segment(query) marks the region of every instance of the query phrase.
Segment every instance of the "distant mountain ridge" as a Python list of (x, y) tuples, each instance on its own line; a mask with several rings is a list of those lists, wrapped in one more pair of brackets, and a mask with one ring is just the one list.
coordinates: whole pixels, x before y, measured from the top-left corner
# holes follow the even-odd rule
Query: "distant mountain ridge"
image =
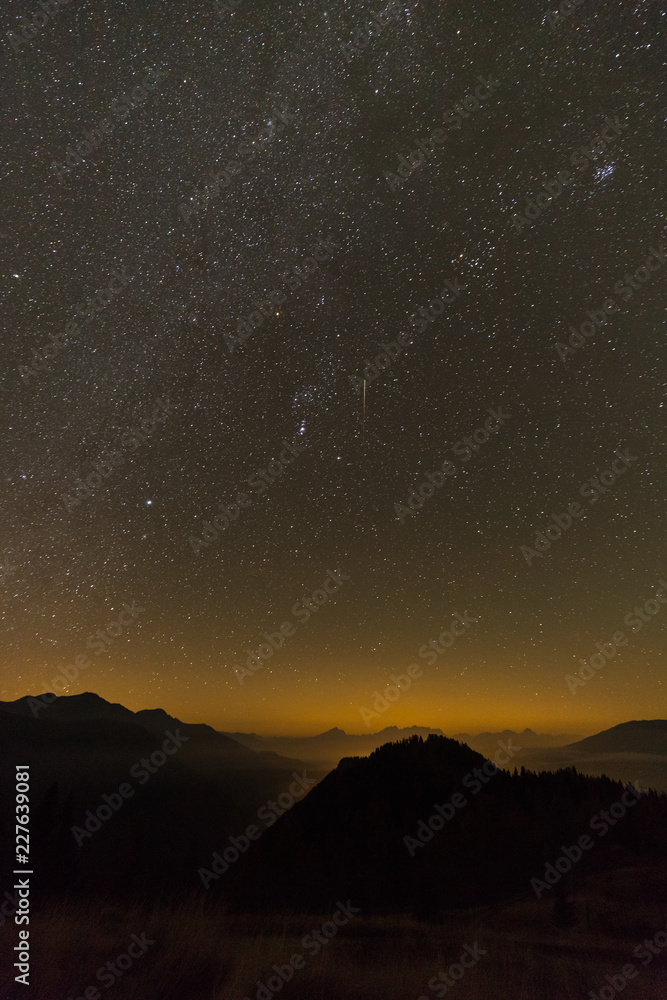
[[(255, 733), (228, 732), (224, 734), (253, 750), (268, 749), (322, 765), (334, 766), (345, 757), (368, 754), (386, 743), (415, 736), (427, 737), (431, 735), (444, 736), (443, 730), (436, 728), (415, 726), (402, 728), (388, 726), (374, 734), (349, 734), (337, 727), (311, 737), (269, 736), (260, 736)], [(450, 738), (465, 743), (473, 749), (486, 755), (492, 755), (498, 749), (499, 741), (512, 742), (519, 747), (543, 747), (560, 746), (573, 740), (572, 734), (555, 735), (539, 734), (528, 728), (519, 733), (508, 729), (496, 733), (486, 732), (475, 735), (464, 733), (453, 734)]]
[(642, 787), (655, 788), (667, 793), (667, 720), (635, 720), (623, 723), (573, 743), (558, 747), (533, 748), (521, 755), (521, 763), (532, 769), (555, 769), (574, 765), (581, 773), (592, 775), (604, 774), (618, 780), (638, 782)]
[(286, 736), (264, 737), (253, 734), (225, 732), (226, 736), (255, 751), (270, 750), (279, 754), (297, 757), (308, 762), (312, 765), (328, 769), (335, 767), (342, 758), (357, 755), (367, 755), (383, 744), (416, 735), (426, 736), (430, 734), (443, 735), (441, 730), (424, 727), (412, 727), (401, 729), (391, 725), (374, 734), (351, 735), (337, 727), (311, 737), (296, 737)]
[[(13, 802), (12, 767), (17, 762), (31, 766), (31, 838), (47, 875), (40, 884), (44, 891), (84, 891), (90, 884), (115, 893), (119, 867), (127, 872), (132, 886), (177, 892), (192, 885), (198, 870), (232, 836), (239, 836), (268, 801), (288, 796), (297, 772), (308, 776), (303, 797), (265, 834), (253, 854), (249, 878), (261, 897), (262, 885), (254, 876), (274, 877), (275, 855), (260, 865), (264, 850), (271, 852), (272, 830), (281, 829), (280, 849), (296, 881), (302, 843), (310, 843), (308, 865), (316, 858), (341, 874), (342, 850), (364, 878), (382, 858), (401, 869), (403, 846), (395, 858), (394, 845), (381, 843), (383, 828), (396, 830), (400, 816), (407, 831), (428, 815), (436, 796), (449, 794), (463, 772), (492, 759), (500, 741), (516, 750), (508, 767), (534, 767), (525, 749), (536, 735), (530, 731), (479, 734), (488, 747), (468, 746), (423, 727), (387, 727), (376, 734), (350, 736), (337, 727), (297, 744), (324, 759), (328, 753), (347, 760), (318, 785), (310, 785), (324, 774), (298, 756), (280, 756), (266, 739), (253, 735), (251, 748), (205, 724), (187, 724), (159, 708), (133, 711), (89, 692), (77, 695), (55, 697), (35, 715), (28, 697), (0, 704), (0, 803)], [(479, 847), (510, 870), (517, 865), (494, 846), (504, 813), (509, 841), (532, 814), (532, 796), (543, 802), (546, 788), (571, 787), (564, 800), (578, 788), (596, 788), (608, 796), (613, 785), (607, 777), (590, 786), (576, 778), (551, 776), (516, 782), (521, 775), (496, 776), (487, 797), (476, 796), (461, 821)], [(664, 720), (624, 723), (568, 747), (534, 749), (542, 755), (553, 754), (549, 769), (576, 767), (633, 781), (643, 774), (634, 764), (640, 758), (667, 763), (664, 747)], [(117, 796), (121, 783), (129, 781), (134, 792), (83, 845), (74, 842), (72, 830), (103, 805), (103, 795)], [(0, 810), (0, 864), (11, 870), (11, 809)], [(362, 844), (374, 835), (383, 854), (354, 860), (354, 837)], [(138, 762), (157, 753), (161, 758), (145, 782), (134, 772)], [(159, 752), (167, 732), (180, 735), (178, 752), (168, 756)], [(422, 892), (427, 894), (435, 873), (427, 865), (418, 874)], [(416, 868), (403, 873), (401, 905), (412, 898), (409, 883)], [(620, 776), (612, 771), (627, 748), (631, 763)], [(335, 799), (320, 798), (320, 785), (329, 780)], [(374, 873), (367, 885), (369, 900), (379, 899)], [(303, 828), (299, 816), (311, 816), (318, 833), (313, 841), (310, 818)], [(449, 846), (463, 852), (469, 850), (465, 837)], [(633, 824), (627, 828), (640, 843), (644, 833)], [(285, 737), (278, 745), (289, 753), (295, 744)], [(478, 828), (481, 822), (489, 825), (488, 843)], [(315, 794), (314, 812), (301, 812)], [(320, 870), (313, 867), (303, 877), (315, 878)], [(329, 822), (340, 840), (331, 840)], [(462, 875), (450, 872), (451, 877), (461, 882)], [(465, 899), (462, 882), (456, 892)]]
[[(303, 762), (249, 749), (204, 724), (187, 724), (158, 708), (135, 712), (90, 693), (56, 698), (33, 714), (29, 698), (0, 703), (0, 804), (0, 867), (11, 871), (12, 814), (8, 804), (13, 801), (12, 777), (16, 762), (30, 767), (31, 842), (44, 872), (37, 891), (81, 891), (94, 886), (111, 894), (124, 891), (116, 872), (123, 870), (133, 888), (175, 892), (193, 885), (198, 867), (219, 845), (257, 819), (259, 808), (287, 793), (296, 776), (305, 772)], [(76, 843), (72, 829), (85, 830)], [(126, 798), (119, 794), (121, 786), (131, 789)], [(110, 813), (100, 824), (99, 810)], [(310, 772), (306, 780), (317, 780)]]
[(626, 722), (568, 745), (567, 748), (588, 753), (626, 753), (667, 754), (667, 720), (637, 720)]
[[(144, 709), (134, 712), (118, 703), (111, 703), (91, 691), (69, 696), (59, 696), (47, 703), (43, 695), (38, 697), (25, 696), (12, 702), (0, 702), (0, 712), (32, 720), (69, 722), (101, 720), (117, 722), (140, 726), (151, 732), (160, 733), (168, 726), (185, 725), (182, 721), (170, 715), (162, 709)], [(212, 727), (205, 724), (188, 724), (188, 730), (196, 733), (200, 737), (209, 737), (219, 741), (221, 734)], [(225, 748), (231, 753), (235, 752), (242, 756), (247, 756), (247, 748), (226, 736)]]

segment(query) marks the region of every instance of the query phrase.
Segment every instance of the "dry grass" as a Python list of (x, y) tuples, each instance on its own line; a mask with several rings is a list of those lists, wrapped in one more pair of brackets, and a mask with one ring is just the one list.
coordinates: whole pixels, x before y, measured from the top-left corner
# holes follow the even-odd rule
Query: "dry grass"
[[(48, 907), (31, 918), (32, 973), (30, 989), (13, 984), (12, 949), (17, 941), (17, 928), (8, 921), (0, 931), (0, 978), (3, 1000), (29, 996), (31, 1000), (77, 1000), (90, 985), (116, 1000), (255, 1000), (259, 982), (271, 976), (273, 963), (284, 966), (295, 952), (303, 954), (307, 963), (279, 993), (288, 1000), (413, 1000), (435, 997), (427, 982), (458, 959), (465, 945), (477, 942), (488, 953), (445, 994), (459, 1000), (587, 1000), (590, 990), (599, 991), (623, 965), (634, 960), (641, 974), (623, 990), (624, 1000), (664, 1000), (667, 996), (667, 949), (644, 969), (632, 953), (635, 946), (667, 926), (667, 866), (652, 870), (622, 871), (583, 883), (577, 898), (578, 923), (570, 928), (557, 928), (551, 921), (552, 901), (523, 900), (504, 906), (449, 914), (441, 925), (424, 924), (403, 916), (356, 916), (313, 958), (301, 944), (301, 938), (330, 918), (330, 913), (316, 918), (293, 914), (232, 917), (221, 907), (211, 908), (201, 893), (172, 906), (133, 905), (123, 909), (91, 903)], [(96, 979), (97, 969), (126, 951), (131, 935), (144, 933), (156, 942), (109, 988)]]

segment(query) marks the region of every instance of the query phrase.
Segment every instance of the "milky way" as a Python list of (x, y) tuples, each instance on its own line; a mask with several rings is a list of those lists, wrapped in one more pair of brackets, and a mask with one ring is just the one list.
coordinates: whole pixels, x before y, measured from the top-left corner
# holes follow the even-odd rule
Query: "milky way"
[[(573, 696), (563, 679), (666, 572), (658, 541), (663, 521), (664, 251), (664, 3), (584, 2), (566, 11), (540, 3), (263, 4), (242, 0), (233, 4), (64, 4), (27, 38), (38, 5), (4, 13), (5, 146), (0, 250), (4, 313), (2, 401), (3, 554), (0, 578), (4, 633), (1, 699), (38, 692), (128, 600), (146, 606), (138, 622), (68, 690), (92, 690), (135, 709), (155, 705), (230, 729), (361, 728), (359, 706), (458, 612), (476, 614), (480, 622), (395, 710), (390, 722), (461, 728), (498, 722), (595, 727), (654, 714), (661, 699), (660, 620), (646, 627), (605, 675)], [(241, 688), (232, 670), (330, 570), (349, 574), (351, 582)], [(621, 449), (639, 458), (574, 524), (529, 562), (523, 552)], [(464, 460), (452, 450), (500, 406), (511, 418)], [(397, 511), (447, 458), (459, 471), (405, 517)], [(206, 527), (244, 492), (250, 502), (204, 547)], [(580, 327), (610, 297), (619, 308), (587, 332)], [(617, 291), (656, 248), (657, 268)], [(274, 462), (262, 492), (247, 483)], [(297, 440), (300, 450), (278, 468), (280, 453)]]

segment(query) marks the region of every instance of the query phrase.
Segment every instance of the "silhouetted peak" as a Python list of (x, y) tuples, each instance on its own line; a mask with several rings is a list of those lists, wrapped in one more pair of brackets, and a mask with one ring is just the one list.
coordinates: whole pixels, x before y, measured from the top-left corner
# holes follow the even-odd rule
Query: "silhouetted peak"
[(397, 737), (399, 738), (403, 737), (407, 738), (414, 735), (427, 736), (433, 734), (433, 735), (444, 736), (442, 730), (429, 727), (424, 727), (416, 726), (406, 727), (388, 726), (374, 734), (377, 737), (387, 737), (387, 741), (395, 741)]
[[(574, 767), (540, 773), (489, 768), (485, 757), (458, 741), (432, 733), (424, 737), (416, 735), (378, 747), (367, 757), (347, 757), (267, 832), (248, 863), (240, 862), (226, 886), (234, 907), (272, 911), (281, 905), (319, 914), (335, 899), (355, 895), (355, 904), (369, 911), (404, 910), (435, 915), (447, 909), (495, 903), (531, 893), (531, 878), (544, 869), (545, 858), (554, 857), (583, 816), (595, 816), (601, 805), (608, 806), (619, 800), (624, 788), (620, 782), (580, 775)], [(664, 848), (664, 825), (667, 814), (667, 799), (641, 797), (624, 821), (633, 849), (650, 853)], [(612, 832), (596, 853), (596, 864), (614, 864), (623, 841)]]
[[(51, 691), (36, 695), (26, 696), (13, 702), (0, 702), (0, 710), (13, 714), (26, 715), (32, 717), (45, 717), (39, 713), (48, 711), (49, 719), (68, 720), (109, 719), (126, 721), (133, 718), (134, 713), (118, 703), (110, 703), (94, 692), (85, 692), (73, 695), (54, 696)], [(41, 702), (43, 707), (34, 712), (35, 702)]]
[(399, 741), (386, 743), (374, 750), (368, 758), (360, 758), (363, 762), (367, 760), (383, 764), (393, 762), (408, 762), (419, 765), (429, 763), (439, 766), (473, 767), (485, 762), (484, 757), (463, 743), (445, 736), (429, 732), (425, 737), (419, 734), (413, 734)]
[(568, 745), (573, 749), (589, 752), (604, 753), (644, 753), (667, 754), (667, 720), (661, 719), (652, 720), (635, 720), (619, 724), (611, 728)]

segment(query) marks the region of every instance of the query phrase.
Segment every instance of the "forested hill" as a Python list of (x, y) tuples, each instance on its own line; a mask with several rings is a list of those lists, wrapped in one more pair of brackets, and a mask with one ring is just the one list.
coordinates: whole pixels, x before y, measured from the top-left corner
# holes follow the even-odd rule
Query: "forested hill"
[(637, 792), (609, 779), (581, 776), (573, 767), (553, 772), (502, 771), (465, 745), (444, 737), (430, 736), (424, 741), (420, 736), (381, 747), (366, 758), (347, 758), (274, 826), (237, 866), (224, 890), (238, 908), (292, 908), (325, 912), (337, 899), (348, 897), (367, 910), (400, 910), (431, 915), (448, 908), (488, 903), (535, 892), (530, 879), (544, 879), (545, 868), (585, 834), (591, 842), (569, 877), (575, 881), (579, 873), (641, 855), (667, 857), (667, 796)]

